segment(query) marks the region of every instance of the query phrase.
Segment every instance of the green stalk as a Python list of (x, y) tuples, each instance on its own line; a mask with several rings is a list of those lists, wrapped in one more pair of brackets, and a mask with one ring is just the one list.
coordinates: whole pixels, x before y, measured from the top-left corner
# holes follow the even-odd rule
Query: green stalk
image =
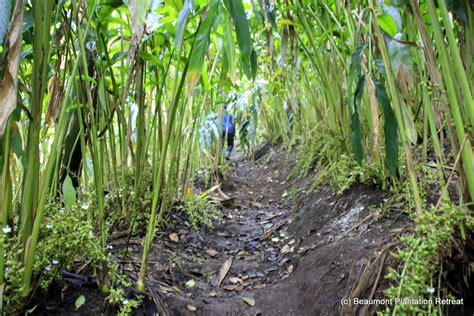
[(299, 0), (295, 1), (296, 6), (296, 10), (301, 21), (304, 29), (307, 34), (310, 43), (313, 49), (316, 63), (315, 66), (317, 72), (321, 78), (324, 87), (327, 94), (328, 102), (328, 113), (329, 121), (332, 126), (336, 126), (336, 119), (334, 111), (337, 106), (337, 101), (333, 90), (331, 81), (330, 81), (326, 70), (324, 66), (325, 64), (322, 58), (321, 54), (316, 52), (321, 51), (318, 47), (314, 41), (315, 36), (311, 30), (308, 23), (306, 16), (302, 10)]
[[(171, 135), (173, 128), (178, 106), (184, 86), (185, 80), (189, 65), (190, 58), (188, 57), (185, 67), (181, 75), (181, 80), (178, 87), (174, 84), (174, 96), (171, 107), (164, 141), (161, 145), (161, 149), (160, 160), (156, 180), (154, 187), (154, 193), (151, 212), (146, 235), (144, 242), (144, 248), (142, 256), (140, 271), (137, 283), (137, 289), (141, 290), (145, 290), (144, 280), (147, 267), (148, 255), (149, 251), (154, 235), (156, 223), (156, 214), (159, 204), (162, 205), (163, 199), (162, 193), (164, 186), (165, 164)], [(181, 45), (178, 51), (178, 58), (177, 63), (179, 64), (181, 57)], [(176, 83), (179, 73), (180, 72), (176, 68), (175, 79)], [(161, 207), (159, 219), (160, 218), (163, 210)], [(160, 198), (162, 199), (161, 203), (158, 203)], [(192, 51), (191, 47), (190, 54)]]
[(37, 0), (33, 0), (34, 31), (33, 54), (34, 58), (32, 76), (32, 91), (31, 110), (32, 120), (29, 125), (28, 131), (27, 152), (27, 163), (23, 191), (23, 198), (20, 222), (20, 240), (25, 246), (33, 228), (33, 219), (38, 205), (39, 175), (40, 164), (39, 155), (39, 139), (40, 133), (41, 113), (44, 96), (44, 91), (46, 84), (50, 37), (51, 16), (53, 11), (53, 0), (47, 0), (43, 1)]
[[(431, 17), (436, 46), (438, 50), (441, 67), (448, 95), (452, 118), (453, 119), (459, 144), (465, 139), (465, 130), (460, 107), (458, 100), (457, 91), (455, 85), (455, 80), (453, 76), (452, 64), (448, 58), (448, 54), (445, 47), (441, 29), (436, 13), (434, 5), (432, 0), (427, 0), (428, 10)], [(463, 165), (471, 201), (474, 201), (474, 163), (472, 150), (469, 138), (461, 149)]]
[[(462, 62), (460, 54), (448, 14), (448, 12), (445, 1), (438, 1), (438, 3), (442, 16), (443, 23), (446, 35), (448, 40), (448, 44), (451, 52), (451, 58), (454, 62), (454, 70), (456, 74), (457, 81), (460, 86), (463, 93), (464, 106), (465, 110), (468, 115), (471, 126), (474, 126), (474, 102), (469, 84), (468, 78)], [(430, 10), (430, 15), (433, 7), (434, 9), (434, 4), (433, 0), (427, 0)], [(438, 19), (435, 23), (439, 23)], [(472, 54), (472, 50), (470, 53)]]
[[(10, 140), (11, 118), (8, 123), (2, 140), (0, 140), (0, 148), (4, 147), (3, 148), (2, 156), (4, 157), (2, 172), (0, 174), (0, 182), (1, 180), (0, 193), (1, 221), (0, 225), (2, 229), (0, 232), (0, 238), (4, 240), (9, 237), (3, 232), (3, 228), (8, 224), (10, 215), (12, 211), (12, 200), (11, 198), (12, 192), (10, 174), (10, 153), (11, 147)], [(3, 247), (4, 243), (0, 243), (0, 285), (4, 287), (4, 272), (5, 250)], [(2, 302), (0, 302), (0, 306), (3, 306)], [(0, 299), (3, 299), (3, 295), (2, 297)]]

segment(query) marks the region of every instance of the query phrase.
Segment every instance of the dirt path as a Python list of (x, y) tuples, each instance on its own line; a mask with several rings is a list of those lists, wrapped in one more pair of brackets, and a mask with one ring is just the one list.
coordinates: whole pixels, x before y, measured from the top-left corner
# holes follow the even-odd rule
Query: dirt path
[[(396, 213), (386, 218), (377, 218), (374, 211), (387, 195), (372, 185), (358, 184), (337, 197), (329, 187), (322, 187), (316, 192), (308, 193), (312, 178), (288, 179), (293, 166), (294, 156), (271, 148), (262, 158), (253, 162), (236, 157), (232, 162), (235, 167), (222, 181), (222, 191), (231, 198), (222, 209), (222, 219), (214, 223), (214, 229), (203, 228), (197, 232), (191, 229), (183, 214), (175, 214), (165, 229), (156, 239), (151, 251), (146, 284), (157, 297), (154, 301), (163, 314), (166, 310), (171, 315), (332, 315), (355, 312), (352, 306), (341, 309), (340, 299), (349, 295), (361, 297), (378, 297), (382, 294), (377, 289), (383, 279), (383, 267), (400, 227), (408, 222)], [(136, 277), (141, 247), (138, 240), (132, 240), (132, 260), (124, 263), (127, 274), (132, 278)], [(121, 240), (114, 242), (118, 252), (121, 248)], [(180, 239), (176, 242), (169, 237), (174, 233)]]

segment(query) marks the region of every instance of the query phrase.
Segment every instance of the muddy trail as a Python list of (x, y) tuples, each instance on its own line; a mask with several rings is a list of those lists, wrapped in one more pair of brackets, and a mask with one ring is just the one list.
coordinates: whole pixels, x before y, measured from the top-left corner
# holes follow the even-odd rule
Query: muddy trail
[[(300, 178), (291, 176), (296, 159), (296, 155), (266, 144), (255, 154), (258, 159), (251, 161), (235, 155), (230, 162), (230, 170), (222, 177), (219, 189), (214, 190), (209, 194), (218, 204), (221, 215), (211, 229), (203, 225), (197, 230), (192, 228), (185, 213), (173, 212), (163, 222), (163, 227), (156, 235), (150, 252), (145, 282), (147, 289), (143, 305), (132, 313), (140, 315), (363, 315), (374, 313), (373, 306), (343, 306), (341, 300), (348, 297), (367, 298), (383, 298), (387, 283), (384, 277), (387, 266), (393, 264), (390, 254), (398, 244), (399, 235), (411, 227), (410, 220), (399, 210), (379, 212), (379, 207), (389, 195), (372, 184), (356, 184), (341, 194), (337, 194), (327, 185), (311, 190), (315, 174)], [(46, 298), (39, 301), (38, 314), (45, 315), (69, 314), (114, 315), (117, 309), (107, 303), (90, 271), (84, 271), (80, 274), (65, 273), (59, 283), (51, 287)], [(122, 272), (132, 281), (137, 281), (142, 250), (142, 237), (118, 237), (110, 241), (109, 246)], [(79, 312), (74, 307), (78, 295), (84, 295), (86, 302)], [(131, 297), (138, 293), (131, 287), (125, 289), (125, 295)], [(198, 181), (201, 190), (205, 191), (214, 185)]]
[[(384, 268), (389, 258), (388, 253), (397, 243), (397, 236), (408, 223), (401, 213), (379, 216), (375, 211), (387, 196), (385, 192), (370, 184), (358, 184), (338, 196), (327, 186), (310, 193), (312, 177), (297, 179), (288, 178), (294, 165), (294, 155), (265, 145), (256, 161), (246, 160), (239, 156), (233, 158), (231, 171), (223, 177), (220, 189), (213, 193), (221, 202), (221, 218), (213, 223), (213, 228), (202, 227), (197, 232), (191, 228), (184, 214), (175, 213), (155, 239), (149, 259), (146, 283), (153, 296), (153, 306), (162, 315), (330, 315), (369, 312), (353, 306), (341, 306), (342, 297), (374, 298), (382, 296)], [(133, 256), (121, 262), (128, 277), (137, 279), (141, 250), (140, 239), (131, 239), (128, 248)], [(125, 239), (117, 239), (112, 244), (117, 255), (127, 247)]]

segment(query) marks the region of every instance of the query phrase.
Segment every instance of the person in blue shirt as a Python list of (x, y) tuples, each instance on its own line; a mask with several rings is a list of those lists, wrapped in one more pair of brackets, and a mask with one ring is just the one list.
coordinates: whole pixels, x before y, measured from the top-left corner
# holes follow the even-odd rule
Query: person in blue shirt
[(235, 126), (235, 118), (233, 114), (227, 111), (227, 107), (225, 107), (224, 110), (222, 124), (222, 147), (224, 147), (225, 140), (227, 139), (227, 149), (224, 155), (226, 159), (229, 159), (234, 146)]

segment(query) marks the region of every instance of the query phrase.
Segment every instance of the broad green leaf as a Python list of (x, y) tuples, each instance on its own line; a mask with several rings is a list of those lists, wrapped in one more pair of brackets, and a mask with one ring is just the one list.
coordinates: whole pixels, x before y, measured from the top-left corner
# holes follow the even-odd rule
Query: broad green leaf
[(258, 65), (258, 58), (255, 49), (252, 49), (251, 58), (251, 67), (252, 79), (255, 80), (256, 78), (257, 71)]
[(123, 0), (111, 0), (104, 2), (103, 5), (112, 7), (113, 8), (117, 8), (123, 4)]
[(351, 138), (353, 151), (355, 155), (357, 162), (360, 163), (363, 161), (363, 155), (364, 157), (362, 142), (362, 135), (359, 115), (358, 110), (365, 82), (365, 75), (360, 75), (356, 89), (354, 95), (354, 111), (352, 115), (351, 128)]
[[(277, 21), (277, 25), (286, 25), (298, 27), (301, 27), (301, 25), (297, 23), (294, 22), (294, 21), (286, 19), (280, 19)], [(329, 32), (331, 31), (326, 31)]]
[(376, 96), (379, 103), (382, 109), (384, 120), (385, 149), (386, 153), (386, 164), (389, 171), (392, 175), (395, 175), (398, 165), (399, 145), (398, 134), (398, 130), (396, 118), (391, 106), (389, 98), (387, 94), (384, 86), (376, 78), (372, 78), (374, 83)]
[(139, 54), (139, 55), (143, 60), (148, 62), (153, 65), (161, 67), (162, 65), (162, 61), (161, 61), (155, 56), (145, 51), (141, 51)]
[(72, 180), (69, 175), (67, 175), (64, 181), (62, 191), (63, 191), (63, 195), (65, 207), (66, 209), (70, 209), (76, 205), (76, 190), (75, 190), (73, 185)]
[(238, 42), (241, 53), (242, 65), (244, 69), (245, 73), (248, 78), (251, 78), (251, 65), (252, 43), (249, 24), (246, 15), (242, 0), (224, 0), (226, 7), (232, 18), (234, 24)]
[(229, 68), (230, 78), (232, 83), (236, 85), (237, 76), (236, 72), (235, 57), (235, 48), (233, 35), (232, 26), (230, 20), (224, 17), (224, 23), (223, 44), (225, 53), (227, 61), (227, 65)]
[(182, 44), (183, 36), (188, 16), (191, 11), (192, 7), (192, 5), (189, 0), (186, 0), (182, 9), (179, 14), (177, 23), (176, 28), (175, 45), (175, 49), (181, 45)]
[(351, 62), (350, 66), (348, 82), (349, 82), (349, 91), (352, 91), (352, 86), (354, 81), (356, 77), (360, 77), (361, 73), (361, 65), (363, 54), (364, 49), (367, 47), (367, 44), (363, 44), (358, 47), (351, 57)]
[(201, 73), (201, 77), (203, 86), (205, 91), (209, 92), (211, 88), (211, 86), (208, 75), (207, 74), (206, 67), (203, 67)]
[(128, 28), (130, 27), (128, 23), (124, 20), (120, 18), (109, 16), (105, 17), (104, 19), (100, 21), (105, 24), (111, 24), (120, 25), (125, 27)]
[(387, 14), (383, 14), (379, 16), (376, 18), (381, 29), (392, 37), (399, 32), (395, 21), (392, 16), (391, 16)]
[(86, 300), (86, 299), (84, 295), (80, 295), (76, 300), (75, 302), (75, 306), (76, 310), (77, 310), (84, 305), (84, 304)]
[(200, 27), (196, 36), (195, 40), (190, 57), (189, 63), (188, 76), (188, 93), (190, 93), (195, 85), (199, 79), (204, 63), (204, 58), (210, 44), (210, 32), (218, 16), (219, 7), (220, 3), (218, 0), (213, 0), (210, 5), (206, 16)]
[(402, 18), (399, 10), (394, 6), (385, 4), (386, 3), (382, 3), (383, 12), (386, 14), (390, 15), (393, 19), (397, 27), (397, 32), (401, 32), (402, 28)]

